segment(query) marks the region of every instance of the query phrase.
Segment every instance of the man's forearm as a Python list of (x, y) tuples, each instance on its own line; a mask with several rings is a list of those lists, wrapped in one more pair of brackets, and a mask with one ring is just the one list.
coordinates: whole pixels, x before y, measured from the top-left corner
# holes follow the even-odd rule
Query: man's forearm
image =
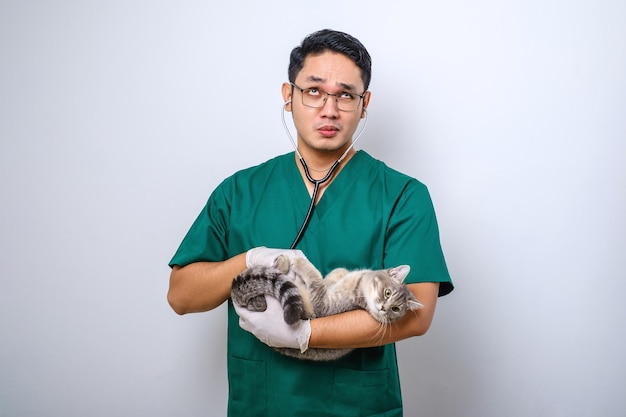
[(182, 314), (212, 310), (220, 305), (229, 298), (233, 279), (246, 268), (245, 252), (222, 262), (199, 262), (190, 264), (183, 267), (174, 266), (171, 273), (168, 295), (168, 302), (176, 313)]
[(432, 322), (435, 310), (439, 285), (435, 283), (423, 283), (419, 284), (410, 284), (409, 287), (424, 306), (416, 311), (409, 311), (400, 321), (384, 326), (377, 321), (365, 310), (357, 310), (326, 317), (319, 318), (311, 320), (311, 336), (309, 342), (309, 347), (324, 348), (357, 348), (377, 346), (383, 345), (426, 333)]

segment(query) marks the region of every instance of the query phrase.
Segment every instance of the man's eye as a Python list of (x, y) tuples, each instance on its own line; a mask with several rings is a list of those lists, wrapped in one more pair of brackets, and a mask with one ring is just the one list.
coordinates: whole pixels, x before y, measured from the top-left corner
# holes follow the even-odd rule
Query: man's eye
[(315, 88), (310, 88), (306, 90), (305, 89), (305, 93), (308, 95), (313, 96), (319, 96), (320, 94), (319, 90)]
[(352, 94), (345, 92), (338, 97), (342, 100), (349, 101), (354, 100), (355, 96)]

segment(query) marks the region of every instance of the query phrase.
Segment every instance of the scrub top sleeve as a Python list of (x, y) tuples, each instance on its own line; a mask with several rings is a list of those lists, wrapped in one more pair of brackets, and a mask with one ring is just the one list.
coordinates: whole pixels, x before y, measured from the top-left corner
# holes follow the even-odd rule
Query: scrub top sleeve
[(432, 201), (426, 186), (416, 180), (410, 180), (400, 195), (389, 219), (385, 241), (385, 255), (384, 263), (385, 267), (392, 267), (404, 264), (410, 265), (411, 269), (410, 273), (406, 280), (407, 283), (431, 282), (440, 282), (439, 296), (446, 295), (454, 289), (445, 261), (441, 246), (437, 221)]
[(170, 268), (175, 265), (184, 266), (193, 262), (208, 261), (212, 262), (225, 260), (227, 257), (227, 242), (229, 218), (230, 211), (228, 201), (225, 195), (223, 184), (213, 192), (205, 206), (196, 219), (187, 233), (169, 264)]

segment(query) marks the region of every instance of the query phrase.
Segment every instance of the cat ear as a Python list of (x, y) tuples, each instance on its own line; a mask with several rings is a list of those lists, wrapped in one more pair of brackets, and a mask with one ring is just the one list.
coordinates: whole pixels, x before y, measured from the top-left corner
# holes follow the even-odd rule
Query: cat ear
[(423, 305), (418, 301), (416, 299), (412, 298), (407, 301), (407, 306), (409, 310), (416, 310), (424, 306)]
[(402, 265), (397, 267), (388, 270), (389, 274), (399, 282), (403, 282), (405, 278), (406, 278), (410, 271), (410, 266), (408, 265)]

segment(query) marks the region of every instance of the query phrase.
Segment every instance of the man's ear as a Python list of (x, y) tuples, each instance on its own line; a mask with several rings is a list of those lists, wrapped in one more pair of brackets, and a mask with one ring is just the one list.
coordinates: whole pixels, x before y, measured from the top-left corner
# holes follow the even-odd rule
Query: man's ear
[(284, 102), (284, 109), (289, 112), (292, 111), (291, 105), (292, 99), (292, 93), (293, 89), (291, 84), (286, 82), (282, 84), (282, 88), (281, 91)]
[(363, 101), (363, 105), (362, 109), (361, 118), (365, 118), (366, 116), (366, 110), (369, 104), (371, 96), (371, 92), (370, 91), (366, 91), (364, 94)]

